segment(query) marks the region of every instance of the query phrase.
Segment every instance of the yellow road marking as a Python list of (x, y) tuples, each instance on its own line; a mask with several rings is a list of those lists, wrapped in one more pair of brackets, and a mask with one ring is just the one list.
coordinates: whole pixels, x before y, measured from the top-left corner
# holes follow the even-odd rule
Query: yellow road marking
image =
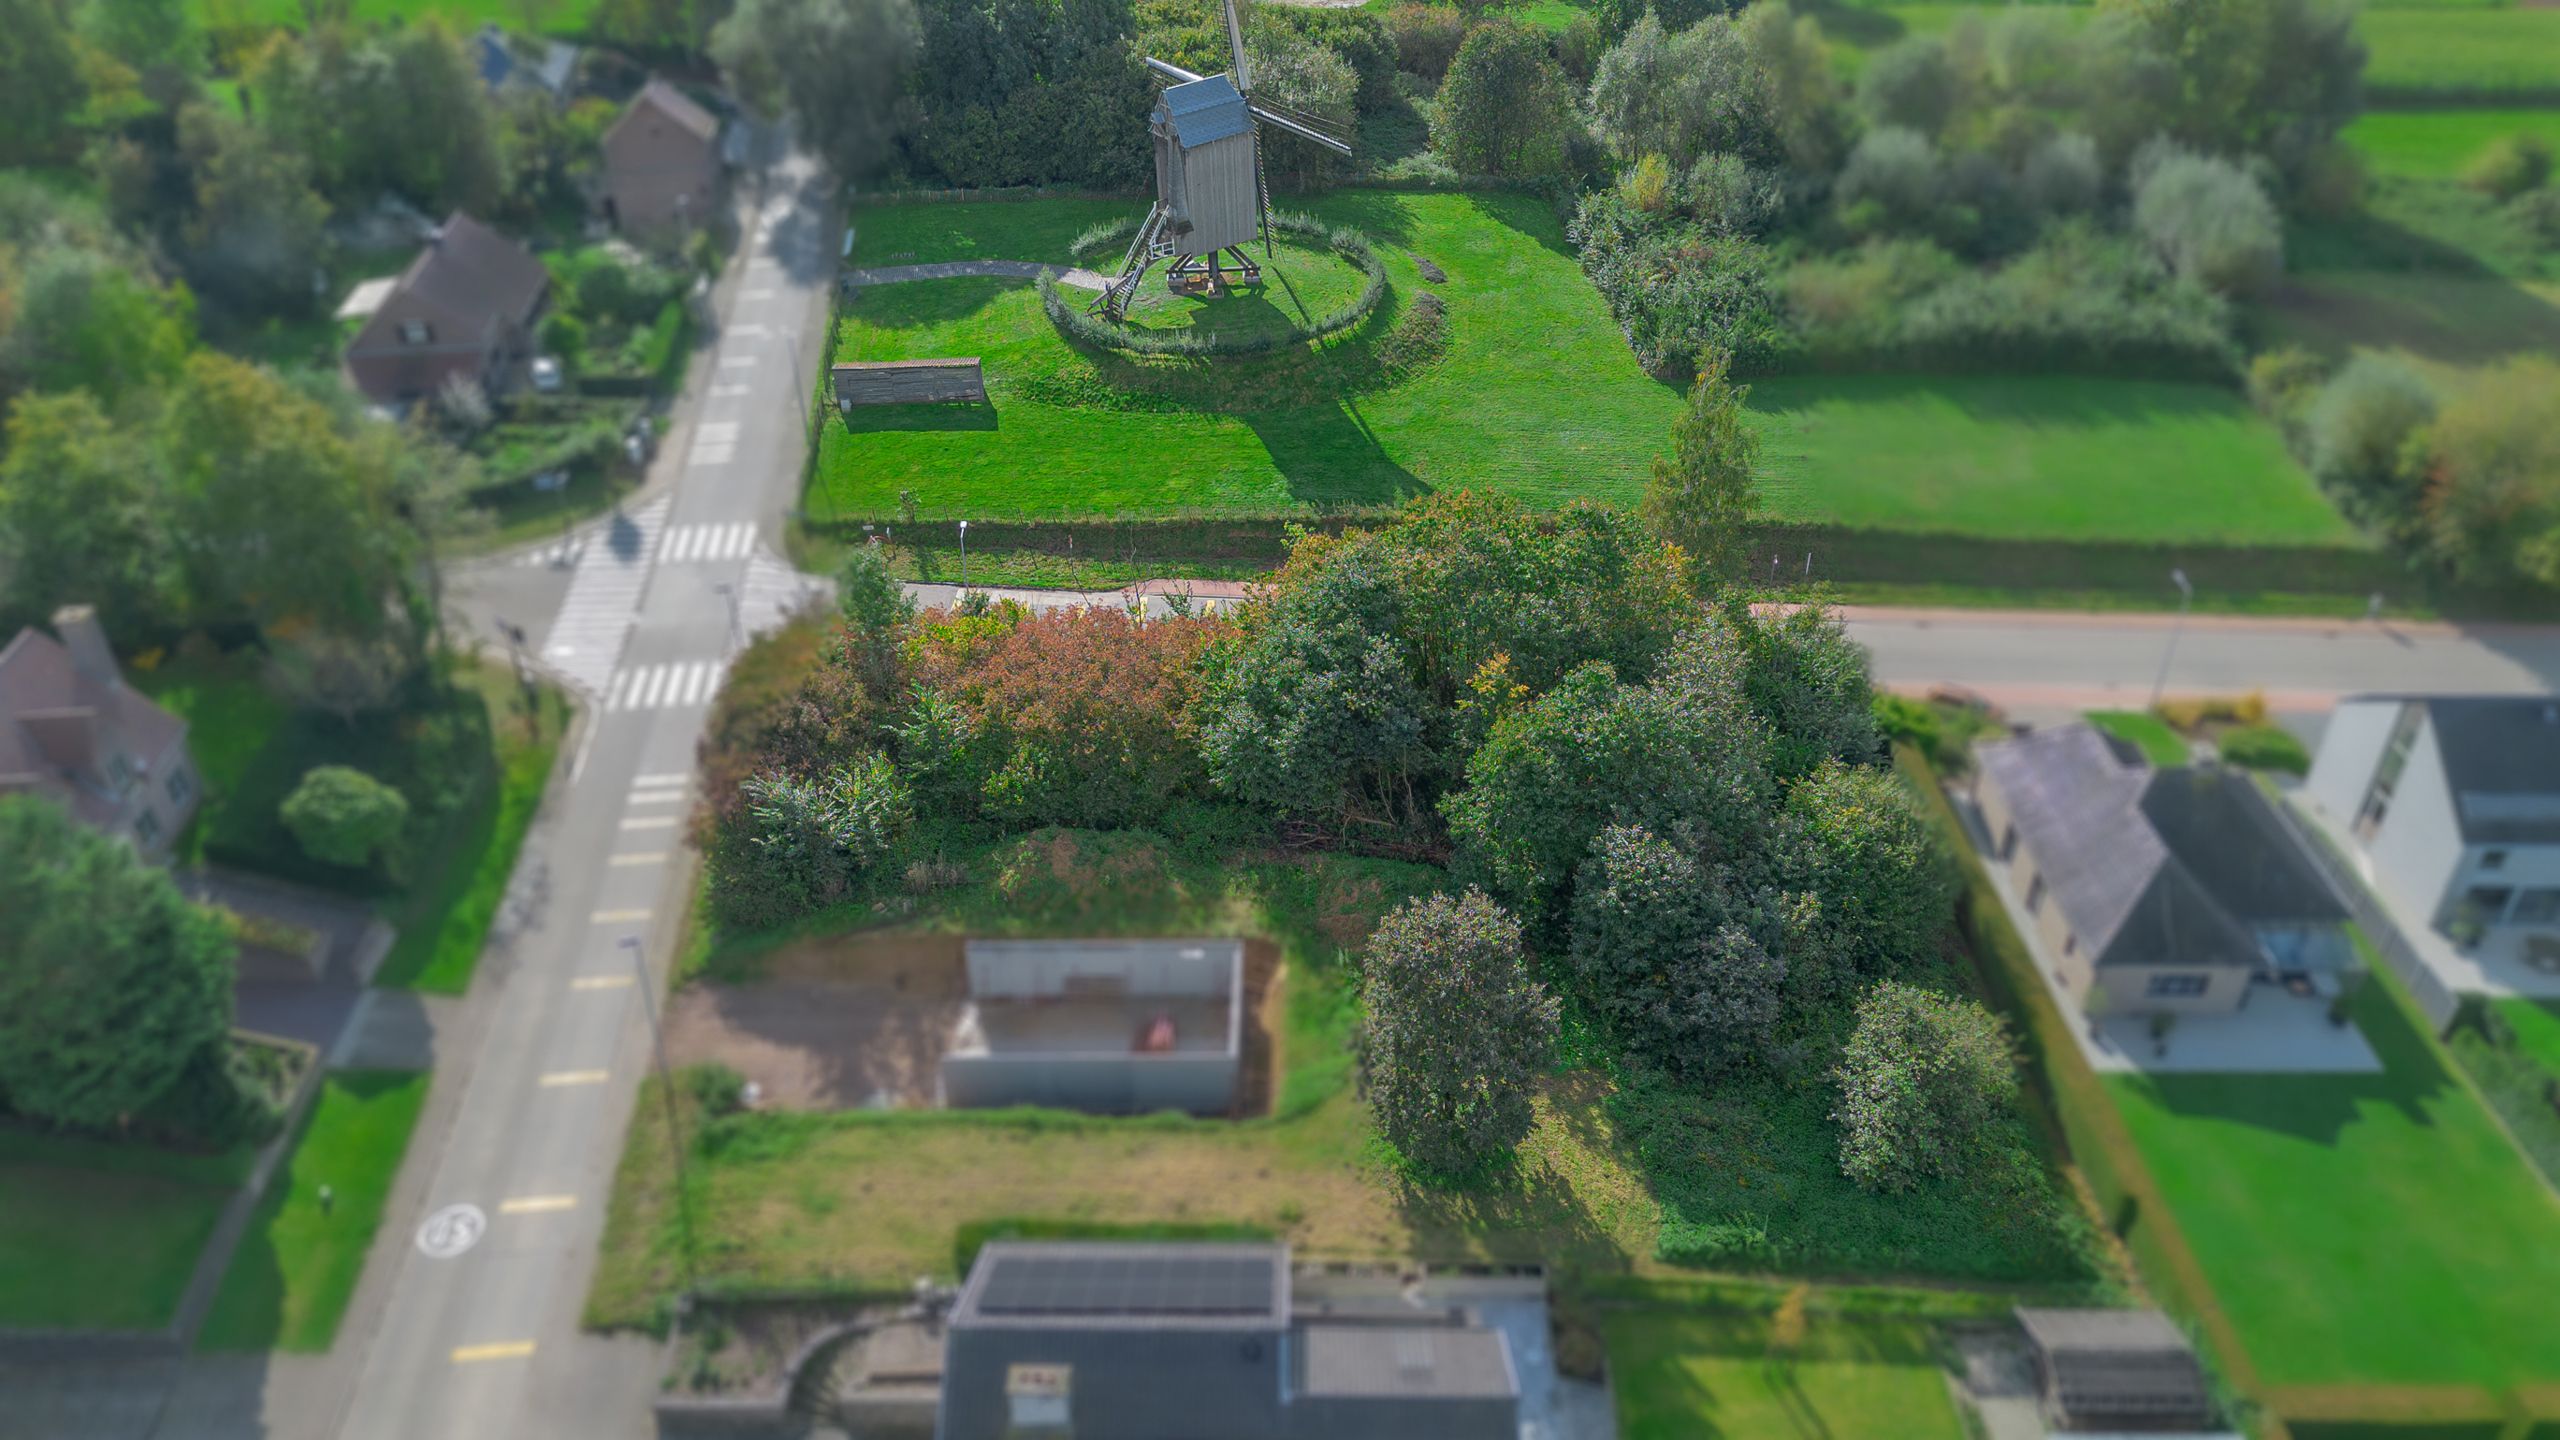
[(633, 982), (633, 976), (609, 974), (574, 977), (572, 984), (573, 990), (603, 990), (629, 987)]
[(451, 1361), (456, 1364), (525, 1357), (532, 1354), (536, 1347), (532, 1339), (487, 1343), (458, 1347), (451, 1351)]
[(554, 1087), (602, 1083), (608, 1078), (608, 1072), (600, 1069), (552, 1072), (541, 1075), (539, 1083), (545, 1087)]
[(500, 1214), (528, 1214), (568, 1210), (575, 1207), (576, 1197), (569, 1195), (545, 1195), (513, 1198), (501, 1202), (499, 1208)]

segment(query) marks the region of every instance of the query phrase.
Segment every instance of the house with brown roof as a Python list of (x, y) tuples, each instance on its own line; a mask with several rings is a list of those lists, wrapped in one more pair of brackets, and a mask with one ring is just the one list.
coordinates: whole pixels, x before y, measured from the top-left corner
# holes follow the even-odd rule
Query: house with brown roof
[(186, 723), (125, 683), (92, 608), (68, 605), (54, 614), (52, 636), (28, 626), (0, 651), (0, 794), (32, 794), (55, 800), (84, 824), (129, 839), (148, 857), (159, 858), (184, 828), (199, 803), (199, 781), (188, 751)]
[(602, 139), (607, 211), (614, 224), (627, 233), (660, 240), (680, 240), (692, 228), (706, 223), (716, 211), (721, 177), (718, 118), (674, 86), (653, 78), (635, 97)]
[(530, 351), (533, 325), (548, 295), (549, 273), (526, 246), (457, 211), (435, 232), (380, 299), (345, 352), (345, 366), (358, 389), (378, 403), (401, 404), (431, 396), (456, 375), (474, 380), (493, 393), (506, 389), (514, 363)]

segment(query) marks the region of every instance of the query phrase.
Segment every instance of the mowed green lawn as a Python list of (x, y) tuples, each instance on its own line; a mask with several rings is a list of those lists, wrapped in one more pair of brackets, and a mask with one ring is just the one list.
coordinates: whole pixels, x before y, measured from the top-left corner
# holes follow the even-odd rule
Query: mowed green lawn
[(2496, 138), (2517, 134), (2535, 135), (2560, 150), (2560, 108), (2458, 108), (2369, 111), (2348, 126), (2343, 136), (2361, 157), (2370, 173), (2422, 178), (2458, 178), (2465, 166)]
[(170, 1322), (204, 1245), (254, 1157), (248, 1150), (206, 1157), (0, 1128), (0, 1325), (103, 1329), (151, 1329)]
[[(200, 1340), (208, 1348), (326, 1351), (357, 1282), (428, 1089), (428, 1075), (414, 1072), (350, 1071), (326, 1078), (294, 1151), (274, 1179), (227, 1271)], [(319, 1195), (325, 1185), (333, 1194), (325, 1209)]]
[[(360, 23), (412, 21), (434, 15), (458, 31), (475, 29), (484, 22), (494, 22), (511, 31), (537, 30), (552, 35), (575, 35), (583, 30), (601, 0), (345, 0), (351, 18)], [(300, 27), (305, 19), (306, 0), (190, 0), (189, 7), (203, 25), (218, 27), (261, 24)]]
[(1622, 1440), (1828, 1440), (1837, 1437), (1893, 1436), (1901, 1440), (1958, 1440), (1967, 1433), (1954, 1408), (1928, 1327), (1911, 1322), (1815, 1317), (1792, 1357), (1772, 1354), (1770, 1318), (1764, 1316), (1645, 1310), (1609, 1312), (1601, 1322)]
[[(1309, 207), (1321, 220), (1356, 225), (1379, 247), (1395, 290), (1380, 314), (1340, 341), (1269, 357), (1140, 363), (1076, 352), (1059, 339), (1027, 282), (954, 279), (872, 288), (852, 304), (837, 339), (837, 359), (875, 360), (975, 354), (985, 363), (990, 407), (870, 413), (825, 425), (813, 513), (895, 514), (906, 489), (927, 517), (1035, 518), (1178, 514), (1285, 515), (1392, 502), (1434, 489), (1497, 489), (1545, 507), (1584, 497), (1630, 502), (1680, 407), (1679, 391), (1644, 375), (1567, 249), (1554, 211), (1533, 196), (1348, 192)], [(1095, 202), (897, 206), (857, 212), (857, 263), (888, 265), (970, 257), (1065, 261), (1067, 242), (1089, 223), (1126, 216), (1129, 206)], [(1442, 351), (1392, 364), (1384, 339), (1401, 309), (1428, 287), (1449, 305)], [(1416, 256), (1440, 266), (1449, 279), (1426, 285)], [(1237, 296), (1227, 304), (1267, 308), (1273, 298)]]
[(2375, 983), (2357, 1001), (2356, 1019), (2387, 1067), (2382, 1075), (2112, 1076), (2105, 1081), (2257, 1368), (2270, 1385), (2473, 1384), (2500, 1387), (2560, 1381), (2560, 1328), (2550, 1324), (2560, 1280), (2560, 1207), (2478, 1103), (2453, 1078), (2384, 985)]
[(2231, 391), (2199, 384), (2062, 377), (1859, 377), (1773, 377), (1752, 382), (1750, 407), (1762, 436), (1766, 509), (1774, 519), (2015, 539), (2177, 541), (2330, 546), (2362, 543), (2286, 451), (2280, 436)]

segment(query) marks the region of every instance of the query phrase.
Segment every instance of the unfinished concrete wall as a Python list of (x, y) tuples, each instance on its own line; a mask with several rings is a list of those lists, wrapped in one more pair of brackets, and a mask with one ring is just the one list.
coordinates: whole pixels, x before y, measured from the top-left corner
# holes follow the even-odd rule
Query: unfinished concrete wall
[(1100, 994), (1225, 997), (1241, 990), (1244, 943), (1237, 940), (1118, 941), (1114, 940), (970, 940), (964, 950), (971, 996), (984, 1000), (1028, 1000)]

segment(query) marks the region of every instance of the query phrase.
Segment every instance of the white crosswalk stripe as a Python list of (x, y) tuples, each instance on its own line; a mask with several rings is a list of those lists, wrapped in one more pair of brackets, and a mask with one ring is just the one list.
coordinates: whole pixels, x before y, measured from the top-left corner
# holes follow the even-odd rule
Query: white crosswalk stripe
[(661, 540), (657, 558), (660, 563), (688, 563), (732, 560), (745, 557), (755, 546), (757, 536), (754, 522), (677, 525), (667, 530)]
[(725, 659), (628, 666), (615, 674), (606, 690), (605, 708), (608, 712), (692, 708), (707, 705), (716, 692), (727, 663)]
[(772, 629), (828, 590), (827, 581), (801, 572), (768, 551), (758, 547), (750, 559), (740, 592), (740, 625), (748, 636), (758, 635)]
[(608, 522), (586, 538), (560, 612), (544, 641), (542, 653), (547, 663), (590, 693), (603, 690), (612, 677), (647, 583), (670, 503), (664, 499)]
[(704, 421), (695, 429), (687, 462), (688, 466), (724, 466), (734, 457), (742, 423), (737, 421)]

